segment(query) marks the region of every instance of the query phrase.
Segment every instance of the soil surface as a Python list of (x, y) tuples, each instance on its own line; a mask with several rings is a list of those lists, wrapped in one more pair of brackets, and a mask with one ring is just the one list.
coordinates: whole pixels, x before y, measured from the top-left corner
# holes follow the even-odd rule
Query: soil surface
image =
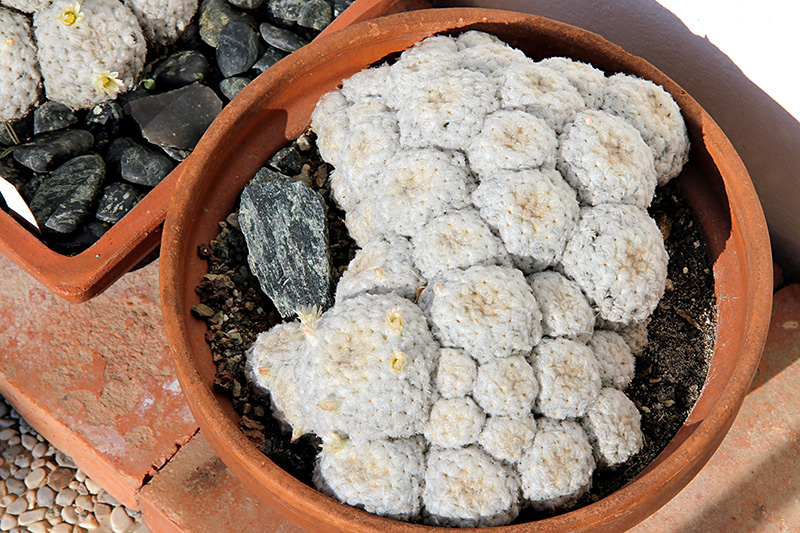
[[(649, 212), (661, 229), (669, 256), (667, 291), (648, 323), (649, 344), (637, 358), (635, 378), (625, 391), (642, 413), (643, 449), (626, 463), (612, 470), (595, 470), (592, 489), (578, 501), (577, 507), (591, 503), (615, 491), (633, 479), (652, 462), (674, 436), (687, 418), (702, 389), (713, 349), (716, 326), (716, 307), (712, 266), (696, 223), (674, 181), (658, 190)], [(312, 474), (320, 442), (314, 435), (305, 435), (293, 444), (288, 433), (271, 415), (267, 399), (254, 397), (244, 376), (245, 352), (259, 334), (282, 320), (272, 304), (261, 291), (247, 264), (247, 249), (234, 212), (220, 224), (221, 231), (214, 241), (199, 247), (198, 254), (209, 263), (207, 278), (196, 288), (202, 303), (192, 308), (196, 317), (206, 320), (209, 327), (206, 337), (218, 368), (216, 385), (230, 394), (235, 409), (241, 416), (240, 427), (271, 460), (311, 487)], [(337, 281), (357, 250), (343, 224), (343, 214), (333, 202), (327, 177), (331, 167), (321, 162), (313, 147), (303, 170), (295, 179), (303, 179), (322, 194), (327, 204), (333, 265)], [(541, 518), (540, 514), (524, 510), (515, 523)]]

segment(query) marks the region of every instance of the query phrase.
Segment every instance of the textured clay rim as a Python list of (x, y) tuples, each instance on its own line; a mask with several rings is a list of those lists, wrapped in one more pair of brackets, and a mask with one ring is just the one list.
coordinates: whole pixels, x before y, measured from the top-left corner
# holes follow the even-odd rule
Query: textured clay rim
[[(761, 208), (745, 167), (721, 130), (697, 103), (655, 67), (588, 31), (533, 15), (481, 9), (439, 9), (394, 15), (348, 28), (305, 47), (271, 69), (242, 92), (236, 105), (226, 108), (198, 146), (191, 166), (185, 169), (169, 209), (163, 238), (160, 277), (163, 311), (167, 333), (185, 396), (203, 432), (222, 459), (251, 490), (275, 509), (303, 526), (326, 531), (386, 531), (451, 530), (404, 523), (382, 518), (337, 502), (301, 483), (271, 462), (241, 433), (228, 410), (221, 405), (197, 366), (187, 331), (191, 305), (199, 301), (184, 281), (188, 271), (182, 254), (196, 253), (188, 237), (203, 214), (195, 191), (204, 181), (203, 168), (214, 160), (214, 151), (244, 120), (250, 110), (304, 75), (301, 70), (333, 60), (341, 61), (344, 50), (350, 45), (379, 44), (402, 34), (413, 41), (438, 33), (490, 26), (497, 29), (521, 27), (560, 42), (561, 54), (570, 55), (569, 50), (589, 47), (602, 52), (606, 66), (654, 80), (671, 93), (684, 111), (694, 143), (702, 142), (707, 165), (724, 181), (724, 189), (706, 191), (711, 204), (721, 201), (729, 220), (721, 222), (726, 239), (710, 245), (718, 255), (714, 267), (720, 323), (712, 368), (702, 394), (692, 414), (665, 451), (632, 482), (596, 503), (549, 519), (497, 528), (509, 532), (585, 529), (616, 531), (636, 524), (663, 505), (691, 480), (720, 444), (740, 408), (758, 364), (765, 340), (771, 311), (772, 268), (767, 229)], [(702, 202), (693, 205), (700, 219), (715, 216)]]
[[(162, 237), (162, 227), (170, 200), (183, 170), (190, 163), (182, 161), (124, 217), (110, 228), (97, 242), (79, 254), (72, 256), (63, 255), (49, 248), (9, 213), (0, 209), (0, 252), (58, 296), (73, 303), (84, 302), (101, 293), (158, 247)], [(359, 22), (373, 18), (391, 10), (400, 9), (412, 0), (356, 0), (321, 33), (320, 37)]]

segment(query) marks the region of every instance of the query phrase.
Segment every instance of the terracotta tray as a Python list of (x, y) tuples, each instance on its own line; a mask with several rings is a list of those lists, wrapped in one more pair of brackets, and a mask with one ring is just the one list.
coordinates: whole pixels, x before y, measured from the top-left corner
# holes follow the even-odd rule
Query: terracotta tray
[[(85, 301), (101, 293), (121, 276), (133, 268), (158, 247), (161, 240), (162, 226), (175, 186), (188, 162), (182, 162), (130, 212), (87, 250), (75, 256), (65, 256), (50, 249), (5, 211), (0, 210), (0, 252), (60, 297), (72, 302)], [(423, 0), (356, 0), (353, 4), (331, 23), (320, 35), (326, 35), (356, 23), (383, 15), (431, 6)]]

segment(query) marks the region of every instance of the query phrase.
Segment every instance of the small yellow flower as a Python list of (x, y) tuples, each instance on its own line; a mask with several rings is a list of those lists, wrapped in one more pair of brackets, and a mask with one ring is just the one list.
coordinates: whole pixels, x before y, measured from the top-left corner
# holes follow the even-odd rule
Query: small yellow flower
[(295, 310), (301, 323), (301, 330), (309, 341), (310, 340), (315, 339), (315, 332), (316, 334), (315, 325), (317, 320), (321, 317), (322, 311), (321, 307), (317, 304), (309, 306), (298, 306)]
[(342, 451), (346, 447), (347, 439), (334, 432), (328, 432), (322, 436), (322, 446), (325, 451), (329, 453), (337, 453)]
[(403, 320), (403, 316), (402, 311), (398, 308), (394, 308), (387, 311), (385, 322), (389, 329), (391, 333), (396, 334), (402, 335), (404, 326)]
[(120, 73), (116, 72), (102, 71), (104, 72), (96, 72), (93, 76), (92, 82), (99, 95), (104, 93), (112, 97), (116, 97), (123, 85), (122, 80), (118, 79)]
[(67, 4), (62, 12), (57, 18), (65, 27), (78, 27), (84, 17), (84, 13), (81, 12), (81, 7), (78, 2)]
[(407, 357), (405, 353), (399, 350), (392, 353), (393, 357), (391, 363), (391, 368), (398, 372), (402, 370), (406, 367), (407, 361)]

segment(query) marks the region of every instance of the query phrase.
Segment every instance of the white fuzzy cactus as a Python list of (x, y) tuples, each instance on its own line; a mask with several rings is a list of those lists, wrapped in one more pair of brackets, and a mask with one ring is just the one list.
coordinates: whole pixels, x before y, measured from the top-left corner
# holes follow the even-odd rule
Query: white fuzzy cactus
[(607, 79), (604, 97), (603, 109), (628, 121), (637, 129), (653, 153), (659, 186), (663, 185), (678, 175), (688, 159), (689, 144), (688, 133), (679, 108), (669, 93), (651, 81), (621, 74), (617, 74)]
[(587, 338), (591, 335), (595, 324), (594, 314), (589, 303), (577, 284), (557, 272), (549, 270), (530, 275), (527, 279), (542, 313), (542, 325), (543, 335), (550, 337)]
[(537, 424), (535, 419), (530, 413), (520, 418), (516, 417), (494, 416), (487, 418), (484, 428), (478, 439), (478, 443), (491, 455), (497, 459), (513, 464), (519, 462), (525, 451), (532, 443), (537, 431)]
[(382, 65), (382, 66), (363, 70), (344, 80), (342, 84), (341, 92), (346, 98), (349, 103), (354, 104), (368, 98), (383, 97), (386, 93), (390, 82), (389, 75), (391, 70), (389, 65)]
[(443, 36), (435, 36), (417, 43), (412, 47), (403, 52), (400, 58), (391, 68), (387, 76), (386, 90), (384, 94), (387, 104), (395, 109), (399, 109), (403, 105), (403, 101), (415, 87), (432, 75), (436, 76), (447, 72), (458, 66), (459, 61), (458, 48), (453, 39)]
[(377, 190), (374, 196), (375, 208), (380, 214), (380, 230), (408, 236), (413, 236), (423, 228), (430, 220), (447, 212), (465, 207), (468, 202), (467, 186), (469, 179), (467, 171), (453, 164), (453, 159), (448, 153), (435, 149), (434, 148), (401, 150), (388, 160), (385, 167), (381, 169)]
[(626, 461), (640, 450), (643, 444), (643, 438), (640, 426), (641, 422), (641, 415), (632, 401), (622, 392), (613, 388), (603, 388), (600, 393), (596, 402), (587, 411), (586, 415), (581, 419), (581, 423), (589, 437), (593, 447), (595, 457), (598, 463), (605, 466), (612, 466), (620, 464)]
[(649, 319), (644, 321), (632, 324), (622, 328), (617, 331), (629, 346), (633, 355), (636, 356), (642, 353), (648, 342), (648, 331), (647, 326)]
[(547, 67), (564, 75), (583, 97), (586, 107), (592, 109), (599, 109), (602, 105), (604, 97), (605, 85), (605, 74), (600, 70), (594, 67), (589, 64), (563, 57), (546, 58), (538, 63), (541, 65)]
[(0, 7), (0, 18), (4, 22), (0, 28), (0, 102), (0, 121), (16, 120), (25, 116), (39, 101), (42, 94), (41, 81), (36, 54), (36, 45), (32, 37), (31, 27), (27, 17), (8, 9)]
[(123, 2), (133, 13), (137, 17), (143, 33), (148, 42), (156, 48), (163, 48), (177, 41), (196, 13), (198, 6), (198, 0), (123, 0)]
[(322, 451), (319, 455), (313, 482), (321, 491), (351, 505), (363, 507), (368, 512), (400, 520), (409, 520), (419, 515), (421, 509), (422, 483), (425, 472), (425, 461), (424, 446), (417, 439), (379, 440), (367, 440), (347, 439), (333, 433), (323, 437)]
[(537, 396), (539, 386), (532, 367), (523, 356), (518, 355), (490, 361), (479, 366), (473, 394), (474, 398), (487, 414), (494, 416), (506, 416), (514, 418), (524, 418), (530, 414)]
[[(348, 103), (343, 93), (339, 90), (333, 90), (323, 95), (317, 103), (311, 117), (311, 128), (317, 136), (316, 143), (322, 158), (336, 167), (340, 164), (340, 152), (349, 129), (349, 119), (347, 113)], [(334, 186), (334, 196), (337, 190)], [(341, 202), (337, 197), (337, 201), (341, 204)]]
[(466, 268), (478, 264), (491, 264), (506, 265), (511, 263), (503, 243), (491, 232), (489, 227), (473, 207), (450, 212), (433, 219), (416, 234), (412, 241), (414, 245), (413, 254), (415, 264), (426, 279), (433, 279), (442, 272), (455, 268)]
[(491, 79), (500, 79), (507, 68), (514, 63), (533, 63), (521, 51), (510, 46), (494, 36), (478, 31), (470, 31), (462, 34), (455, 39), (460, 53), (460, 67), (482, 73)]
[(342, 275), (336, 288), (336, 302), (364, 293), (381, 294), (394, 292), (408, 299), (414, 299), (418, 289), (425, 285), (425, 280), (413, 263), (411, 245), (407, 238), (392, 234), (370, 240), (363, 248), (359, 250)]
[(113, 99), (120, 93), (132, 89), (137, 83), (145, 61), (146, 49), (145, 40), (134, 14), (118, 0), (94, 0), (83, 3), (69, 0), (56, 0), (50, 6), (34, 13), (35, 38), (38, 44), (38, 59), (48, 99), (59, 102), (75, 109), (89, 108), (101, 102)]
[(544, 418), (539, 420), (539, 429), (533, 442), (523, 456), (518, 465), (521, 476), (521, 485), (524, 496), (534, 508), (541, 510), (553, 510), (573, 503), (591, 487), (591, 475), (595, 467), (592, 449), (586, 434), (579, 424), (570, 420), (560, 421)]
[(627, 324), (644, 320), (652, 313), (663, 294), (666, 282), (668, 258), (662, 236), (654, 220), (644, 211), (634, 206), (623, 204), (605, 204), (582, 209), (577, 230), (567, 244), (561, 263), (567, 275), (574, 279), (597, 308), (604, 319)]
[(496, 171), (542, 168), (554, 168), (556, 159), (558, 142), (554, 130), (542, 119), (520, 110), (499, 110), (487, 116), (482, 130), (473, 139), (467, 148), (468, 159), (471, 169), (482, 177), (491, 177)]
[(470, 446), (465, 448), (455, 449), (432, 449), (428, 456), (423, 502), (425, 507), (425, 521), (434, 525), (466, 527), (484, 527), (502, 525), (511, 522), (518, 514), (520, 509), (518, 476), (512, 469), (491, 457), (477, 446)]
[[(51, 0), (2, 0), (2, 5), (10, 7), (22, 12), (30, 14), (36, 11), (44, 8), (51, 3)], [(3, 16), (3, 20), (8, 20), (5, 14)]]
[(543, 118), (556, 132), (560, 133), (567, 119), (574, 114), (583, 110), (586, 106), (583, 98), (576, 88), (570, 83), (568, 78), (557, 71), (542, 65), (531, 63), (515, 63), (510, 65), (504, 74), (499, 89), (499, 94), (502, 108), (511, 109), (521, 109)]
[(364, 294), (339, 303), (327, 311), (306, 332), (310, 358), (308, 374), (298, 377), (308, 388), (307, 401), (312, 407), (317, 435), (335, 430), (355, 438), (407, 437), (421, 432), (428, 415), (432, 399), (431, 378), (439, 348), (429, 331), (420, 309), (411, 302), (396, 295), (374, 295)]
[(541, 339), (541, 314), (530, 289), (520, 271), (506, 267), (477, 265), (465, 271), (451, 271), (423, 291), (421, 303), (426, 310), (434, 334), (443, 346), (460, 348), (480, 362), (485, 363), (499, 357), (528, 353)]
[(630, 348), (621, 335), (613, 331), (601, 330), (596, 330), (589, 340), (588, 345), (592, 350), (598, 362), (602, 385), (604, 387), (613, 387), (623, 391), (629, 385), (634, 376), (635, 364), (634, 357)]
[(440, 398), (434, 403), (430, 413), (430, 417), (424, 430), (425, 437), (432, 445), (444, 448), (458, 448), (475, 442), (483, 429), (486, 417), (484, 412), (471, 397), (457, 397), (455, 398)]
[(536, 410), (545, 416), (556, 419), (581, 417), (596, 400), (601, 388), (601, 380), (597, 361), (591, 349), (579, 342), (558, 338), (560, 339), (544, 339), (531, 353), (531, 363), (539, 382), (539, 393), (536, 403)]
[(477, 365), (474, 359), (460, 350), (451, 348), (441, 348), (435, 379), (436, 390), (443, 398), (453, 398), (464, 397), (472, 393), (477, 375)]
[(606, 203), (626, 203), (645, 208), (649, 206), (654, 195), (656, 183), (656, 175), (652, 151), (647, 146), (638, 131), (623, 119), (602, 111), (590, 110), (575, 115), (573, 121), (567, 124), (559, 143), (558, 168), (566, 179), (577, 191), (582, 202), (591, 205)]
[(472, 194), (472, 201), (479, 208), (481, 216), (499, 234), (509, 253), (522, 262), (517, 265), (527, 270), (541, 270), (558, 262), (561, 258), (566, 242), (574, 228), (579, 212), (579, 206), (575, 192), (555, 170), (498, 171), (489, 179), (484, 179)]

